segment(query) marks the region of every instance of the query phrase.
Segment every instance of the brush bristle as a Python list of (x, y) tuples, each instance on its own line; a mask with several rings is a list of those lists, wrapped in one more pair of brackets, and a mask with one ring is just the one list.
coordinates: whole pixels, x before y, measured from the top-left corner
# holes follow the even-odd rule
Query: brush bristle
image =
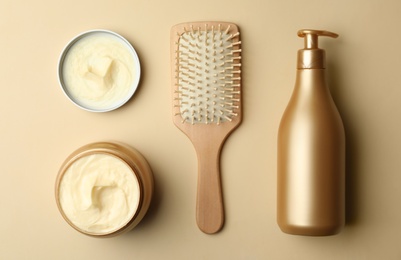
[(178, 102), (179, 112), (176, 116), (181, 116), (183, 123), (188, 122), (192, 124), (208, 124), (213, 123), (218, 124), (233, 120), (238, 114), (240, 104), (241, 64), (239, 32), (232, 34), (230, 31), (230, 25), (223, 29), (221, 25), (216, 27), (205, 24), (203, 28), (197, 27), (184, 28), (184, 32), (178, 35), (176, 62), (176, 85), (175, 98)]

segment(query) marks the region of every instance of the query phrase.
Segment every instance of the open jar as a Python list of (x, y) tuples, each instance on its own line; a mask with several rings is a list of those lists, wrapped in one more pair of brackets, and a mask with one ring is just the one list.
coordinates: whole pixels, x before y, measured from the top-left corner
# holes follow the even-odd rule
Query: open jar
[(76, 150), (65, 160), (60, 169), (56, 180), (55, 195), (58, 208), (66, 222), (79, 232), (94, 237), (111, 237), (129, 231), (139, 223), (145, 215), (151, 202), (153, 191), (153, 178), (151, 169), (147, 161), (137, 150), (124, 144), (111, 142), (99, 142), (86, 145)]
[(66, 46), (62, 52), (59, 60), (58, 69), (58, 76), (60, 85), (65, 95), (77, 106), (85, 110), (93, 112), (106, 112), (114, 110), (120, 107), (130, 100), (136, 91), (139, 84), (141, 71), (139, 59), (135, 49), (124, 37), (114, 32), (100, 29), (96, 29), (81, 33), (72, 39)]

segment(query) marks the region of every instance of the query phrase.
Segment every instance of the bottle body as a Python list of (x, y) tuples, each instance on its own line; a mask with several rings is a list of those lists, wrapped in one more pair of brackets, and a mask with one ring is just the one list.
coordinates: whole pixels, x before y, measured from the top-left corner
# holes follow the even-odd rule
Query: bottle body
[(330, 94), (326, 81), (325, 69), (298, 69), (294, 92), (281, 120), (278, 136), (278, 152), (277, 221), (282, 231), (289, 234), (319, 236), (337, 234), (345, 224), (345, 137), (343, 124), (339, 113)]

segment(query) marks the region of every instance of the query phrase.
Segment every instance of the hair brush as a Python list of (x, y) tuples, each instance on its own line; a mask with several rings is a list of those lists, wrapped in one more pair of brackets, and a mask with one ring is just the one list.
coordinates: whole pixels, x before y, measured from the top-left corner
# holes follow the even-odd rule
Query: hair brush
[(210, 234), (218, 232), (224, 224), (224, 211), (220, 172), (220, 157), (222, 146), (229, 135), (241, 122), (242, 117), (241, 104), (241, 45), (239, 29), (235, 24), (224, 22), (198, 22), (194, 23), (184, 23), (173, 26), (171, 33), (171, 45), (173, 112), (173, 123), (188, 136), (195, 148), (198, 160), (198, 176), (196, 216), (197, 225), (204, 232)]

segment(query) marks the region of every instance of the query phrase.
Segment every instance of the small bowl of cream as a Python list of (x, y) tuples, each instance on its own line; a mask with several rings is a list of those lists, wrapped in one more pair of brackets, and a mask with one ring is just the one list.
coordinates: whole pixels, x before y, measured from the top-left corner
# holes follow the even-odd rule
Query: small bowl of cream
[(146, 214), (152, 198), (153, 190), (153, 178), (151, 169), (145, 158), (135, 149), (124, 144), (109, 142), (99, 142), (86, 145), (76, 150), (65, 160), (60, 169), (56, 182), (55, 191), (56, 203), (61, 214), (68, 224), (78, 231), (86, 235), (94, 237), (112, 237), (127, 232), (136, 226)]
[(141, 71), (138, 55), (132, 45), (122, 36), (114, 32), (106, 30), (92, 30), (80, 34), (72, 39), (66, 46), (61, 54), (58, 65), (58, 73), (59, 83), (63, 91), (72, 102), (79, 107), (85, 110), (93, 112), (105, 112), (114, 110), (125, 104), (134, 94), (139, 84)]

